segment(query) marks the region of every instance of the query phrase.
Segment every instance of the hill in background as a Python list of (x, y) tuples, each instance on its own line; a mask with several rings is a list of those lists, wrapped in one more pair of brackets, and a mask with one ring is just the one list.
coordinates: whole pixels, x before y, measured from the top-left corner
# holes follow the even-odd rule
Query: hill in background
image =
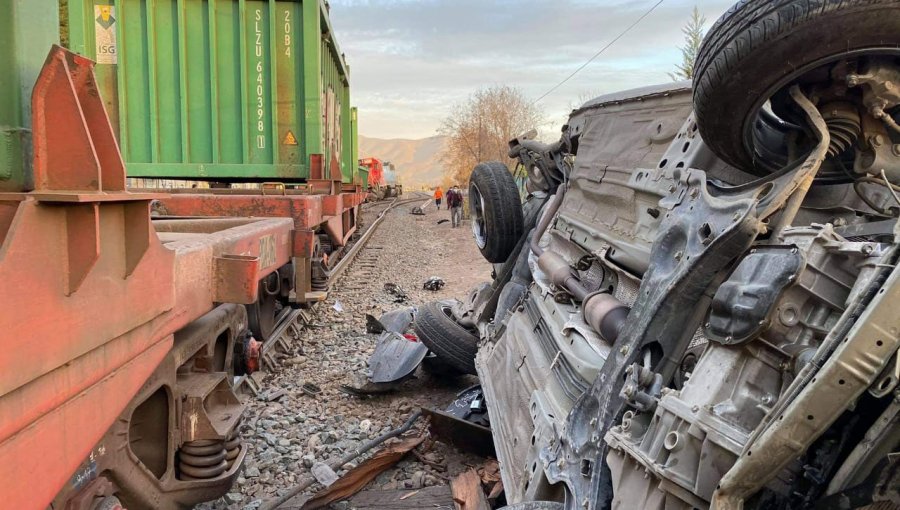
[(446, 144), (446, 136), (435, 136), (418, 140), (400, 139), (385, 139), (371, 138), (360, 135), (359, 140), (360, 145), (359, 158), (372, 157), (393, 163), (400, 174), (403, 185), (409, 189), (442, 184), (444, 176), (441, 156)]

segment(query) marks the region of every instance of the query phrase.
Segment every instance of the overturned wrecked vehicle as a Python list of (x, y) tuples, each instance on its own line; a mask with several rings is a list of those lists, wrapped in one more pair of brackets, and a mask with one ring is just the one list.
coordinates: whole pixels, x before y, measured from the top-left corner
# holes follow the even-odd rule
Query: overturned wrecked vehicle
[(452, 310), (446, 316), (475, 324), (480, 334), (475, 366), (482, 381), (510, 508), (634, 509), (857, 508), (879, 501), (897, 502), (898, 399), (897, 392), (900, 332), (897, 216), (900, 212), (900, 51), (900, 5), (896, 2), (748, 2), (733, 7), (711, 28), (700, 51), (694, 83), (679, 83), (599, 97), (573, 112), (558, 142), (546, 146), (527, 135), (511, 143), (511, 152), (528, 170), (530, 195), (521, 210), (510, 206), (516, 188), (502, 164), (482, 164), (473, 173), (470, 196), (476, 242), (495, 267), (496, 280), (476, 292), (467, 311)]

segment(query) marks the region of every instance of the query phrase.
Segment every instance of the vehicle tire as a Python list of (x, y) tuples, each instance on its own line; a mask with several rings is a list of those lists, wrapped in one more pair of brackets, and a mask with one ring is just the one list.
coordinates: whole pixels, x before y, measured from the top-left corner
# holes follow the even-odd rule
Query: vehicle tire
[[(897, 27), (900, 23), (900, 3), (895, 0), (824, 0), (816, 2), (803, 2), (792, 0), (743, 0), (732, 7), (712, 26), (703, 41), (697, 57), (693, 85), (693, 102), (697, 125), (704, 141), (719, 157), (735, 167), (759, 176), (764, 176), (788, 164), (785, 134), (798, 128), (761, 110), (766, 101), (815, 69), (840, 59), (863, 54), (896, 54)], [(820, 173), (820, 180), (828, 178)]]
[(439, 301), (426, 304), (419, 308), (414, 321), (414, 329), (419, 339), (437, 356), (445, 363), (451, 367), (467, 374), (476, 375), (475, 364), (475, 357), (478, 346), (478, 337), (472, 332), (458, 324), (453, 318), (452, 309), (455, 303), (451, 301)]
[(524, 221), (519, 191), (512, 176), (505, 164), (498, 162), (490, 162), (477, 165), (471, 174), (469, 188), (469, 203), (472, 220), (472, 227), (476, 244), (486, 260), (492, 263), (501, 263), (506, 261), (513, 251), (524, 232)]
[(513, 281), (509, 281), (500, 292), (494, 316), (498, 321), (502, 321), (506, 316), (507, 312), (511, 311), (519, 302), (527, 292), (527, 287), (521, 283)]
[(421, 366), (425, 371), (434, 376), (442, 378), (456, 378), (465, 374), (456, 368), (447, 364), (444, 359), (430, 352), (423, 361)]

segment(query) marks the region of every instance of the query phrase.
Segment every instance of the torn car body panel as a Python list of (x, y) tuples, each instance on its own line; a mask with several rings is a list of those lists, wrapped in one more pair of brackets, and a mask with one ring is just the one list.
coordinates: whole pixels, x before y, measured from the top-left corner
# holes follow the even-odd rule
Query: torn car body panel
[[(556, 211), (550, 198), (535, 233), (537, 248), (522, 247), (534, 280), (506, 317), (478, 318), (483, 340), (476, 361), (492, 419), (492, 430), (509, 503), (563, 500), (571, 508), (740, 508), (755, 494), (752, 504), (768, 508), (799, 508), (827, 495), (821, 480), (836, 470), (884, 408), (895, 386), (884, 378), (886, 393), (864, 393), (893, 360), (895, 326), (877, 326), (862, 310), (878, 310), (870, 289), (892, 296), (894, 225), (853, 193), (854, 183), (815, 183), (819, 170), (833, 167), (835, 126), (799, 86), (785, 92), (784, 98), (807, 129), (806, 147), (793, 164), (760, 179), (722, 162), (699, 137), (687, 87), (676, 84), (601, 97), (574, 111), (559, 142), (548, 146), (517, 140), (512, 145), (530, 174), (541, 174), (530, 186), (563, 198)], [(885, 349), (844, 359), (835, 344), (854, 338), (849, 325), (875, 328), (863, 337)], [(595, 318), (590, 298), (605, 293), (630, 311), (611, 328)], [(884, 454), (896, 447), (884, 432), (873, 432), (881, 443), (868, 451)], [(838, 386), (844, 390), (836, 401), (826, 398), (825, 388)], [(851, 489), (849, 480), (830, 488), (828, 494)], [(859, 484), (864, 476), (847, 465)], [(773, 458), (782, 459), (778, 469), (771, 469)], [(853, 466), (860, 466), (858, 446)], [(575, 157), (569, 167), (563, 154)], [(788, 409), (796, 416), (790, 427)]]

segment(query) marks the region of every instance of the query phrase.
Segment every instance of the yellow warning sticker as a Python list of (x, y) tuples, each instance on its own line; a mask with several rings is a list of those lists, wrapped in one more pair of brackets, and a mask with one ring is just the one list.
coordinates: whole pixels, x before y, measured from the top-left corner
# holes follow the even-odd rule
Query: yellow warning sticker
[(284, 138), (283, 143), (285, 145), (298, 145), (298, 142), (294, 134), (289, 130)]
[(95, 59), (98, 64), (117, 64), (117, 41), (116, 26), (115, 7), (111, 5), (94, 5), (95, 23), (95, 46), (96, 54)]

